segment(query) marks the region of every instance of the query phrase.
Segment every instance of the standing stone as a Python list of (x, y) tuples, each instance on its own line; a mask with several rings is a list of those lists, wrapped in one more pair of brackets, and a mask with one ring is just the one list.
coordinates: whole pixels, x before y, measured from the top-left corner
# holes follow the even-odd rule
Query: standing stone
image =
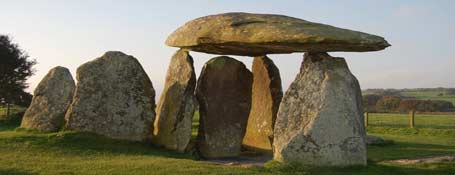
[(202, 157), (209, 158), (234, 157), (240, 155), (240, 149), (244, 135), (251, 105), (252, 74), (241, 62), (229, 57), (221, 56), (209, 60), (204, 66), (198, 80), (196, 94), (200, 107), (200, 123), (198, 135), (197, 146)]
[(322, 166), (335, 166), (366, 165), (366, 155), (365, 132), (363, 123), (361, 90), (358, 81), (350, 72), (344, 59), (331, 57), (326, 53), (306, 53), (300, 72), (285, 94), (280, 105), (275, 126), (274, 135), (274, 159), (286, 163), (295, 163)]
[(273, 129), (280, 102), (283, 95), (279, 70), (275, 65), (272, 60), (265, 56), (254, 57), (252, 69), (253, 73), (252, 98), (252, 103), (245, 136), (243, 142), (244, 147), (251, 150), (268, 153), (272, 152)]
[(194, 93), (196, 82), (196, 77), (194, 72), (193, 61), (192, 57), (188, 53), (188, 51), (182, 50), (178, 50), (174, 55), (169, 66), (166, 78), (165, 87), (161, 96), (157, 109), (157, 117), (154, 123), (154, 137), (153, 142), (156, 144), (161, 145), (168, 149), (175, 150), (183, 152), (187, 146), (191, 138), (192, 132), (192, 120), (197, 102)]
[(44, 78), (43, 78), (34, 91), (34, 95), (31, 104), (25, 113), (22, 120), (21, 128), (34, 129), (44, 132), (52, 132), (60, 130), (64, 124), (64, 117), (72, 99), (75, 87), (75, 83), (69, 70), (66, 68), (58, 66), (50, 70)]
[(111, 138), (137, 141), (150, 140), (153, 134), (153, 120), (155, 116), (154, 110), (155, 106), (154, 100), (155, 94), (152, 83), (140, 64), (134, 57), (125, 54), (121, 52), (111, 51), (106, 53), (101, 57), (84, 64), (77, 69), (77, 78), (78, 82), (73, 101), (66, 115), (67, 124), (66, 129), (73, 130), (91, 132), (106, 136)]

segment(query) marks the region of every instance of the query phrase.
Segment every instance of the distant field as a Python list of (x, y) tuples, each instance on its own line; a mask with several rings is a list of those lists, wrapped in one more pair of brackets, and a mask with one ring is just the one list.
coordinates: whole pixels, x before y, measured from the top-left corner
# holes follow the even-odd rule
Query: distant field
[[(455, 106), (455, 95), (447, 95), (444, 91), (440, 91), (434, 90), (436, 91), (416, 91), (402, 92), (401, 94), (404, 96), (410, 97), (414, 97), (418, 99), (425, 100), (440, 100), (449, 101), (453, 103)], [(438, 96), (441, 94), (443, 94), (443, 96)]]
[(422, 100), (440, 100), (449, 101), (453, 103), (455, 106), (455, 95), (453, 94), (448, 93), (448, 89), (430, 88), (432, 89), (421, 90), (423, 89), (405, 89), (385, 90), (366, 90), (362, 91), (363, 96), (364, 95), (371, 94), (377, 94), (383, 92), (396, 93), (396, 94), (401, 96), (414, 98)]
[[(441, 115), (421, 114), (417, 113), (415, 116), (415, 128), (423, 128), (446, 129), (455, 129), (455, 114), (447, 115)], [(401, 128), (406, 128), (410, 126), (410, 114), (401, 114), (379, 113), (369, 113), (369, 126), (391, 127), (398, 128), (403, 127)]]

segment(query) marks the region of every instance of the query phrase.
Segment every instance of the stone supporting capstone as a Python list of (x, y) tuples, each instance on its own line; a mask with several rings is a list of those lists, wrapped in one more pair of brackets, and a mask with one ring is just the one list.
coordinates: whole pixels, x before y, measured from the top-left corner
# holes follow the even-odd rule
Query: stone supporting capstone
[(243, 145), (246, 149), (271, 154), (272, 152), (273, 129), (279, 105), (283, 95), (280, 74), (278, 69), (270, 58), (266, 56), (259, 56), (254, 58), (252, 69), (253, 74), (252, 97), (252, 103), (245, 136), (243, 140)]
[(229, 57), (222, 56), (211, 59), (204, 65), (197, 83), (196, 96), (199, 102), (200, 122), (197, 140), (197, 147), (201, 156), (205, 158), (212, 158), (235, 157), (239, 155), (242, 142), (244, 136), (251, 105), (252, 74), (241, 62)]
[(193, 59), (186, 50), (180, 50), (175, 53), (170, 62), (166, 77), (165, 86), (156, 110), (157, 115), (154, 124), (154, 134), (153, 143), (163, 146), (168, 149), (184, 152), (191, 138), (192, 130), (192, 120), (197, 102), (194, 93), (196, 82), (196, 78), (193, 65)]
[(350, 72), (344, 59), (332, 57), (325, 53), (306, 53), (299, 73), (286, 92), (280, 105), (274, 130), (274, 159), (281, 162), (321, 166), (337, 166), (366, 165), (366, 155), (365, 132), (363, 123), (361, 90), (358, 81)]

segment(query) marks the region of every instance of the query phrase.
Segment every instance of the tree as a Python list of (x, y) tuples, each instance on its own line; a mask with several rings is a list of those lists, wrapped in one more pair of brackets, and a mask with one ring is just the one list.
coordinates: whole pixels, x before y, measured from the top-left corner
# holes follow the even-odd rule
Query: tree
[(7, 106), (7, 117), (9, 114), (9, 110), (10, 104), (15, 103), (19, 104), (24, 102), (23, 100), (27, 98), (25, 94), (28, 94), (24, 91), (28, 86), (26, 80), (35, 73), (33, 67), (37, 62), (33, 59), (29, 59), (29, 57), (24, 51), (20, 49), (18, 45), (12, 42), (9, 36), (5, 35), (0, 35), (0, 99), (3, 99)]
[(376, 104), (382, 97), (380, 95), (374, 94), (367, 94), (362, 96), (363, 106), (365, 112), (376, 112)]
[(407, 100), (402, 100), (400, 103), (399, 110), (402, 112), (408, 112), (414, 110), (414, 111), (427, 112), (445, 112), (453, 110), (454, 107), (452, 103), (448, 101), (436, 100), (425, 100), (409, 99), (405, 99)]
[(447, 91), (447, 95), (455, 95), (455, 88), (449, 88)]
[(402, 99), (398, 96), (383, 96), (376, 104), (376, 110), (378, 110), (380, 112), (396, 112), (398, 111), (401, 100)]
[(403, 112), (417, 111), (421, 111), (421, 109), (418, 109), (418, 107), (421, 102), (421, 100), (411, 99), (405, 99), (400, 102), (399, 108), (400, 112), (405, 113)]

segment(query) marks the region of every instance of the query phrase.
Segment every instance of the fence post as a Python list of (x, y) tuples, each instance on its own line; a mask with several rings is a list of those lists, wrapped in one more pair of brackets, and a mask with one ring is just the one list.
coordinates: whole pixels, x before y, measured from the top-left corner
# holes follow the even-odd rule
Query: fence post
[(368, 123), (369, 113), (367, 112), (365, 112), (364, 117), (364, 122), (365, 128), (368, 127)]
[(6, 117), (8, 120), (10, 116), (10, 103), (7, 103)]
[(415, 110), (411, 110), (410, 113), (410, 127), (413, 128), (414, 128), (415, 124)]

